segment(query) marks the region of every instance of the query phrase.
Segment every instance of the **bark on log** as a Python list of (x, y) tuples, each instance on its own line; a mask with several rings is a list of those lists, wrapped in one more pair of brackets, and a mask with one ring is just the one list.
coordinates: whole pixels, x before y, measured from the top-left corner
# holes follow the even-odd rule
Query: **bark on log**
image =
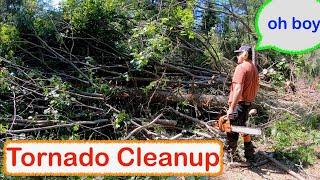
[[(151, 102), (174, 102), (187, 101), (191, 103), (198, 105), (196, 106), (203, 107), (224, 106), (228, 105), (227, 104), (227, 96), (217, 95), (198, 94), (178, 93), (170, 92), (161, 90), (157, 90), (152, 97)], [(119, 93), (118, 97), (123, 98), (132, 98), (145, 96), (143, 92), (141, 90), (135, 89), (130, 89), (130, 90)], [(122, 94), (126, 94), (125, 96)]]

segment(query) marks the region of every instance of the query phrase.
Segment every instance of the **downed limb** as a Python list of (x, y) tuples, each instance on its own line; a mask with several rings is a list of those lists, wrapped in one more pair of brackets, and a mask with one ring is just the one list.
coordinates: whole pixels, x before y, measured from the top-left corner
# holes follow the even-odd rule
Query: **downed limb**
[[(149, 135), (155, 136), (156, 137), (160, 137), (162, 139), (169, 139), (167, 137), (161, 134), (159, 134), (152, 132), (145, 128), (142, 128), (143, 132), (144, 131)], [(139, 127), (141, 127), (141, 125), (132, 120), (130, 120), (131, 123)]]
[(251, 163), (241, 162), (234, 162), (228, 163), (228, 166), (233, 167), (248, 167), (252, 166), (257, 167), (264, 165), (270, 161), (267, 159), (263, 159), (265, 160), (262, 160), (258, 162), (250, 164)]
[(44, 130), (60, 128), (64, 128), (73, 126), (74, 125), (89, 125), (101, 123), (111, 121), (108, 119), (99, 119), (101, 120), (89, 121), (80, 121), (67, 124), (61, 124), (50, 126), (41, 127), (35, 128), (26, 129), (16, 130), (8, 130), (4, 133), (1, 134), (3, 134), (12, 133), (10, 134), (23, 133), (37, 131)]
[(267, 155), (265, 152), (259, 151), (260, 154), (267, 158), (274, 163), (279, 167), (291, 175), (300, 180), (304, 180), (306, 178), (304, 178), (300, 175), (291, 170), (287, 167), (275, 159)]
[(157, 116), (154, 120), (147, 124), (143, 126), (141, 126), (135, 129), (128, 134), (124, 139), (125, 140), (129, 139), (129, 138), (137, 132), (140, 131), (140, 130), (150, 126), (159, 120), (163, 115), (163, 113), (161, 113), (161, 114)]
[[(205, 107), (222, 106), (226, 105), (227, 100), (227, 96), (217, 95), (200, 94), (182, 93), (176, 93), (171, 91), (157, 90), (154, 94), (152, 100), (151, 98), (151, 102), (177, 102), (186, 101), (191, 102), (196, 104), (200, 107)], [(133, 98), (137, 97), (142, 96), (142, 94), (141, 90), (133, 89), (128, 89), (121, 93), (118, 94), (120, 98), (129, 98), (129, 97)], [(128, 95), (124, 97), (122, 95), (123, 93), (127, 93)]]
[(208, 125), (207, 123), (195, 118), (189, 116), (179, 112), (170, 107), (169, 106), (168, 110), (190, 121), (194, 122), (198, 124), (206, 127), (211, 133), (215, 135), (219, 134), (219, 131)]
[(182, 137), (183, 137), (183, 133), (180, 133), (170, 138), (170, 140), (174, 140), (179, 139)]
[(296, 113), (284, 108), (280, 107), (275, 107), (271, 105), (264, 102), (261, 103), (261, 104), (275, 110), (284, 111), (295, 116), (300, 119), (302, 117), (300, 115), (296, 114)]
[[(157, 124), (167, 126), (175, 126), (177, 125), (177, 121), (173, 120), (163, 119), (158, 119), (158, 121), (154, 123)], [(150, 122), (150, 119), (146, 118), (138, 118), (140, 119), (136, 118), (139, 120), (143, 122)]]

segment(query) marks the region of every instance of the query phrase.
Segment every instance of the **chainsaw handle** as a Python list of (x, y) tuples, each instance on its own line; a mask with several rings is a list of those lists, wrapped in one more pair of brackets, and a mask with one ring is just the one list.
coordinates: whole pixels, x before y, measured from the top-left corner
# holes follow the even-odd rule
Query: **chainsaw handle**
[(238, 118), (238, 113), (239, 112), (235, 111), (231, 114), (227, 115), (229, 120), (234, 120), (237, 116)]
[(227, 116), (227, 115), (220, 117), (218, 121), (216, 123), (215, 128), (219, 129), (220, 131), (227, 132), (231, 132), (231, 125), (230, 120)]

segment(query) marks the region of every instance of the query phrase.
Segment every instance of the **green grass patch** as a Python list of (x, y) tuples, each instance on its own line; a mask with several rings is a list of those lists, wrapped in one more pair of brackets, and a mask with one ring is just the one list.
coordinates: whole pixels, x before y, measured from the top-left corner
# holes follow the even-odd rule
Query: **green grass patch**
[(315, 150), (315, 147), (320, 144), (320, 132), (318, 128), (320, 123), (320, 119), (319, 115), (312, 115), (305, 117), (303, 121), (297, 119), (291, 115), (285, 114), (282, 118), (275, 122), (271, 129), (271, 138), (273, 142), (273, 147), (275, 151), (280, 153), (295, 163), (300, 164), (306, 165), (313, 164), (317, 157)]

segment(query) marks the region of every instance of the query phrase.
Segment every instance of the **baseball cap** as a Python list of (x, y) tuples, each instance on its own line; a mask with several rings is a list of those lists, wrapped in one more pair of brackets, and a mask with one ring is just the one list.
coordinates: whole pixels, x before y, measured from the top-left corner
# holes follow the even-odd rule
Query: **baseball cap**
[(238, 49), (239, 50), (233, 51), (237, 53), (247, 51), (248, 52), (252, 51), (251, 46), (247, 45), (243, 45)]

